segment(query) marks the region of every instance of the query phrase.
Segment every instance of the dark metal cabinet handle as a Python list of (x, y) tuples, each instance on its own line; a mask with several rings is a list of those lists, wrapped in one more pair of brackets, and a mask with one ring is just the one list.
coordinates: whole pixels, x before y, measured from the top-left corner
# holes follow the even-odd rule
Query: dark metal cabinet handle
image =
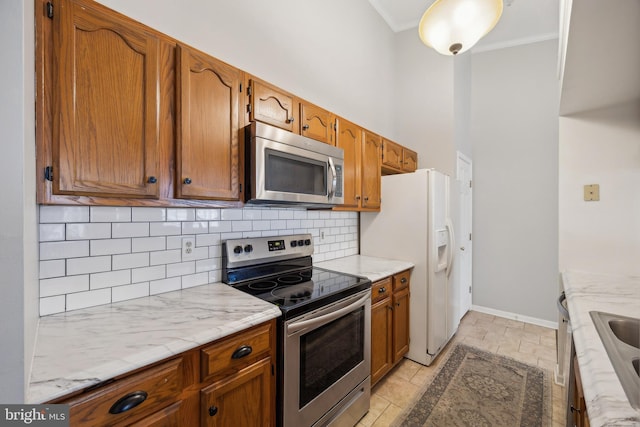
[(148, 179), (148, 183), (153, 184), (157, 183), (157, 178), (154, 176), (150, 176)]
[(382, 293), (386, 292), (386, 288), (384, 287), (382, 287), (378, 289), (379, 294), (380, 293)]
[(192, 180), (191, 179), (187, 177), (187, 179), (186, 177), (183, 181), (184, 184), (188, 184), (187, 185), (192, 183)]
[(252, 353), (252, 347), (249, 345), (244, 345), (236, 349), (232, 355), (232, 359), (239, 359), (247, 356)]
[(403, 284), (407, 283), (407, 278), (404, 277), (399, 281)]
[(288, 123), (293, 123), (295, 119), (293, 118), (295, 117), (291, 117), (287, 119)]
[(210, 416), (215, 416), (218, 412), (218, 407), (214, 406), (212, 406), (208, 408), (209, 417)]
[(119, 414), (127, 411), (134, 408), (144, 402), (148, 396), (146, 392), (142, 391), (138, 391), (128, 394), (121, 398), (112, 405), (108, 413), (115, 414)]
[(308, 124), (304, 124), (306, 125), (303, 125), (302, 129), (306, 131), (307, 130), (309, 129), (309, 125)]

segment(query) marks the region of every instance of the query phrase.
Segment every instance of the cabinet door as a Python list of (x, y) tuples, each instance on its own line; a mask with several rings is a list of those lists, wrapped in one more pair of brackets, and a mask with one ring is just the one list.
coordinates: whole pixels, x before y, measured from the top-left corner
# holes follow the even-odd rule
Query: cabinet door
[(273, 426), (273, 415), (271, 389), (271, 359), (267, 358), (253, 364), (222, 380), (214, 383), (201, 391), (201, 426)]
[(177, 140), (177, 176), (176, 195), (180, 198), (190, 198), (232, 200), (239, 200), (239, 152), (238, 147), (239, 115), (238, 107), (241, 77), (240, 71), (205, 54), (184, 46), (177, 46), (177, 91), (178, 89), (177, 121), (178, 125)]
[(362, 204), (362, 209), (372, 210), (376, 210), (380, 209), (381, 166), (381, 137), (377, 135), (365, 130), (362, 153), (362, 191), (363, 195)]
[(402, 153), (403, 151), (403, 156), (402, 167), (403, 171), (408, 172), (414, 172), (417, 168), (418, 157), (417, 153), (413, 151), (403, 147)]
[(250, 102), (249, 106), (250, 110), (249, 119), (252, 121), (258, 121), (284, 129), (288, 131), (298, 133), (296, 126), (295, 119), (297, 111), (295, 111), (296, 106), (293, 97), (285, 92), (273, 86), (255, 79), (251, 79), (249, 84)]
[(94, 10), (89, 2), (59, 0), (54, 2), (55, 10), (53, 28), (54, 62), (53, 117), (53, 193), (60, 194), (117, 197), (140, 197), (157, 198), (159, 194), (158, 174), (159, 138), (159, 40), (147, 32), (138, 24), (114, 14)]
[(182, 402), (180, 401), (170, 406), (147, 417), (135, 423), (130, 425), (130, 427), (179, 427), (185, 424), (180, 412)]
[[(387, 297), (372, 305), (371, 312), (371, 381), (372, 385), (378, 382), (392, 367), (392, 331), (391, 327), (392, 323), (392, 317), (391, 298)], [(371, 289), (374, 290), (375, 286)]]
[(360, 168), (361, 156), (361, 151), (362, 129), (356, 125), (344, 119), (336, 119), (337, 134), (336, 137), (336, 147), (344, 149), (344, 164), (343, 171), (344, 193), (344, 207), (358, 208), (361, 200), (361, 172)]
[(403, 150), (401, 146), (389, 140), (383, 139), (382, 146), (382, 165), (397, 169), (401, 169), (403, 160), (402, 154)]
[(306, 103), (300, 103), (300, 114), (301, 118), (300, 127), (300, 131), (301, 135), (335, 146), (335, 142), (333, 136), (334, 131), (333, 126), (332, 116), (330, 112), (323, 109), (312, 104)]
[(392, 298), (393, 306), (393, 362), (395, 363), (402, 359), (402, 357), (409, 351), (409, 287), (400, 290), (394, 293)]

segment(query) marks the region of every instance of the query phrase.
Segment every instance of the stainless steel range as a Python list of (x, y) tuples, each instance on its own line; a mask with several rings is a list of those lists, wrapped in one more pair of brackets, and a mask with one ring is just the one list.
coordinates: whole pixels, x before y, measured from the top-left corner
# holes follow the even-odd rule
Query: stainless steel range
[(223, 282), (280, 307), (282, 314), (278, 321), (277, 417), (278, 425), (288, 427), (317, 426), (353, 426), (369, 410), (370, 388), (370, 280), (312, 267), (313, 241), (311, 234), (285, 236), (227, 240), (223, 245)]

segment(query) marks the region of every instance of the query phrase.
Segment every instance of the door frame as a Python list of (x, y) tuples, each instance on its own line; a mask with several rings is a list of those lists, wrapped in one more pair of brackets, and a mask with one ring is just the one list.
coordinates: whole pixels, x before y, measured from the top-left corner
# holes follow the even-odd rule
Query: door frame
[[(472, 159), (461, 152), (457, 150), (456, 165), (456, 179), (458, 184), (459, 234), (458, 241), (459, 245), (457, 249), (458, 253), (457, 273), (460, 286), (460, 302), (459, 306), (461, 318), (471, 308), (472, 302), (472, 292), (473, 288), (472, 275), (473, 268), (472, 261), (473, 257), (472, 232), (473, 215), (472, 213), (473, 191), (473, 174)], [(468, 180), (464, 179), (463, 167), (468, 164)]]

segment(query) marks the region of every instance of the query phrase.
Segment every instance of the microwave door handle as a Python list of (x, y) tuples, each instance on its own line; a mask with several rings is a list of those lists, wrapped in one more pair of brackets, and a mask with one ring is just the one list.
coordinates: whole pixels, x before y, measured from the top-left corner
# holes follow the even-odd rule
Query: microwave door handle
[(295, 333), (306, 328), (311, 328), (334, 320), (352, 311), (356, 308), (364, 304), (370, 297), (369, 292), (367, 294), (353, 303), (347, 306), (333, 312), (313, 318), (293, 323), (287, 326), (287, 333), (290, 334)]
[(330, 168), (332, 174), (331, 187), (328, 192), (328, 195), (329, 199), (333, 198), (337, 184), (337, 174), (333, 160), (330, 156), (328, 160), (328, 161)]

